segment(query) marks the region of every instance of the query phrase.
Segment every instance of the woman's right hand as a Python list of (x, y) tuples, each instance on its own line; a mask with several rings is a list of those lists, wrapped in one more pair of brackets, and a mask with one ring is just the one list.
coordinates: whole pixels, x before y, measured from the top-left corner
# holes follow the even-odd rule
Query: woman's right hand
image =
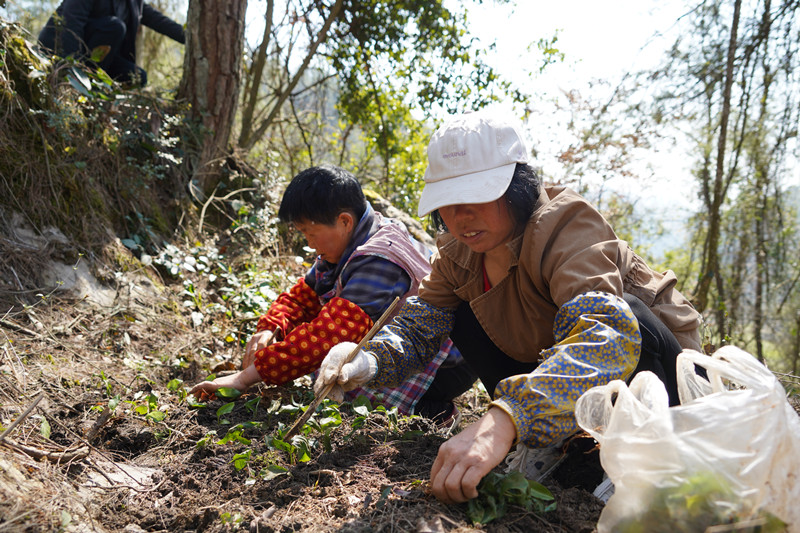
[(268, 346), (271, 342), (275, 332), (265, 329), (252, 335), (246, 345), (245, 353), (243, 357), (241, 369), (243, 370), (250, 366), (252, 366), (255, 360), (255, 354), (260, 350)]
[(462, 503), (478, 496), (477, 487), (483, 477), (487, 474), (505, 458), (516, 438), (516, 429), (510, 416), (499, 407), (491, 407), (483, 417), (442, 444), (432, 467), (430, 483), (431, 490), (436, 498), (445, 503)]

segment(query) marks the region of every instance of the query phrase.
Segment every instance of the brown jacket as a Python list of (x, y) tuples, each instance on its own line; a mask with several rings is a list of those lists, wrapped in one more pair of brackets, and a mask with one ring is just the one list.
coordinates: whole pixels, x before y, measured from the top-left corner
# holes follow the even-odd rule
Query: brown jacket
[(673, 332), (683, 348), (701, 350), (699, 332), (700, 316), (684, 296), (675, 289), (677, 279), (673, 271), (655, 272), (623, 241), (618, 239), (608, 223), (597, 210), (575, 192), (563, 187), (542, 187), (535, 209), (522, 234), (508, 244), (513, 258), (507, 277), (486, 293), (483, 289), (482, 255), (474, 253), (448, 233), (440, 237), (432, 271), (421, 283), (419, 295), (421, 299), (437, 307), (454, 308), (463, 301), (468, 301), (477, 318), (493, 342), (510, 357), (525, 362), (537, 362), (540, 352), (554, 345), (553, 328), (557, 312), (569, 300), (588, 291), (599, 291), (621, 296), (625, 291), (639, 297)]

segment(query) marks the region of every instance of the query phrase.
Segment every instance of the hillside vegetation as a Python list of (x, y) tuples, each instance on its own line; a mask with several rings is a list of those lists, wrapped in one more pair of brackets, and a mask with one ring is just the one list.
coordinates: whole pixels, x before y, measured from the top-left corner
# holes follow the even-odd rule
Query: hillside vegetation
[[(309, 267), (302, 243), (275, 223), (275, 202), (284, 183), (231, 160), (223, 191), (207, 199), (194, 198), (181, 163), (195, 132), (186, 123), (180, 102), (151, 91), (122, 91), (99, 76), (69, 64), (49, 65), (10, 24), (0, 26), (3, 55), (0, 81), (0, 321), (0, 531), (472, 531), (592, 531), (602, 505), (588, 492), (601, 478), (594, 451), (591, 473), (566, 464), (548, 486), (555, 494), (556, 510), (530, 512), (531, 499), (520, 498), (519, 485), (497, 484), (489, 500), (468, 506), (443, 506), (427, 492), (427, 478), (438, 447), (453, 429), (365, 404), (339, 406), (326, 402), (296, 438), (286, 443), (281, 436), (313, 398), (307, 377), (283, 387), (261, 386), (235, 399), (218, 398), (201, 404), (186, 394), (187, 387), (215, 373), (232, 371), (239, 364), (244, 343), (267, 304)], [(464, 426), (485, 409), (487, 394), (476, 388), (459, 399)], [(583, 439), (572, 445), (587, 450), (594, 444)], [(392, 213), (379, 197), (371, 196), (374, 204)], [(413, 230), (424, 239), (421, 227), (408, 218)]]

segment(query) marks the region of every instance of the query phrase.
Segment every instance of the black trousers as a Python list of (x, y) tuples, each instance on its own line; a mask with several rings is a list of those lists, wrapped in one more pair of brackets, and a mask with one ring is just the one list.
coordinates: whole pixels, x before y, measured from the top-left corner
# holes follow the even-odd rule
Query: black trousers
[[(83, 35), (72, 36), (78, 40), (80, 49), (75, 51), (77, 58), (87, 63), (95, 64), (107, 72), (112, 79), (125, 83), (137, 83), (141, 86), (147, 85), (147, 76), (146, 71), (121, 55), (120, 50), (127, 31), (127, 26), (121, 19), (111, 16), (97, 18), (89, 18), (84, 27)], [(40, 33), (38, 39), (40, 44), (44, 49), (64, 55), (66, 51), (60, 50), (59, 33), (68, 29), (57, 28), (52, 18)], [(93, 58), (93, 52), (101, 47), (109, 51), (101, 58)]]
[[(481, 326), (468, 303), (464, 302), (456, 310), (454, 327), (450, 337), (463, 356), (465, 363), (450, 367), (441, 367), (427, 392), (420, 400), (420, 405), (437, 404), (450, 401), (470, 388), (476, 379), (480, 379), (492, 398), (499, 381), (513, 375), (530, 373), (539, 363), (523, 363), (509, 357), (492, 342)], [(646, 370), (653, 371), (665, 385), (672, 405), (678, 405), (675, 359), (682, 349), (674, 335), (639, 298), (625, 293), (624, 298), (631, 308), (639, 323), (642, 340), (641, 357), (633, 374)]]

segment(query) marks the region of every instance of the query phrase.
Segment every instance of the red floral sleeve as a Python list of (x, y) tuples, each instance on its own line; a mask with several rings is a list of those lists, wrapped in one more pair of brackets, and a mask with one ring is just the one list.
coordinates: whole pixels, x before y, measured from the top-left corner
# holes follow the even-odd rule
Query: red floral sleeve
[(272, 331), (279, 330), (284, 333), (290, 332), (302, 323), (310, 321), (319, 314), (322, 307), (314, 290), (301, 278), (289, 291), (281, 293), (264, 315), (260, 317), (256, 328), (258, 332), (268, 329)]
[(274, 343), (256, 352), (254, 364), (264, 382), (271, 384), (282, 384), (319, 369), (321, 362), (332, 346), (341, 342), (359, 342), (372, 326), (372, 320), (357, 304), (336, 296), (323, 306), (318, 315), (309, 322), (300, 324), (288, 333), (282, 341)]

